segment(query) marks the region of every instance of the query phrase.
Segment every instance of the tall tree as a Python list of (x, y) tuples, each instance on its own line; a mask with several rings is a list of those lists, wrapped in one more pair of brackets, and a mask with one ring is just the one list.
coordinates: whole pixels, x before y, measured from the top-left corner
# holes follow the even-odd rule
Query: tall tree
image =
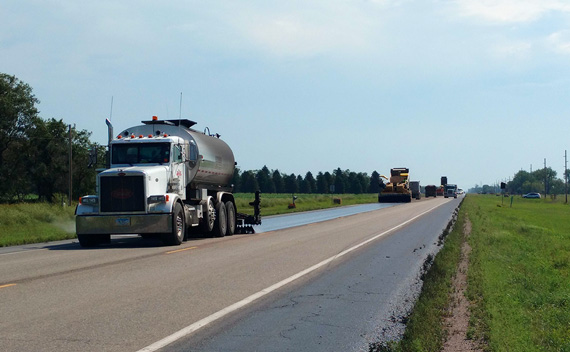
[(255, 192), (255, 191), (259, 190), (259, 188), (257, 180), (254, 175), (253, 171), (246, 171), (241, 174), (242, 187), (242, 192), (251, 193)]
[(285, 177), (285, 192), (288, 193), (298, 193), (299, 191), (299, 186), (297, 180), (297, 178), (295, 174), (291, 174), (291, 175)]
[(316, 192), (320, 194), (325, 194), (329, 192), (329, 186), (325, 179), (324, 174), (321, 172), (317, 173), (316, 182), (317, 187)]
[(340, 194), (342, 194), (346, 192), (346, 186), (347, 182), (346, 181), (346, 177), (343, 171), (339, 168), (337, 168), (334, 172), (335, 182), (334, 180), (335, 189), (335, 193)]
[(284, 193), (285, 191), (285, 186), (283, 178), (279, 170), (275, 170), (272, 175), (272, 177), (275, 188), (276, 193)]
[(370, 183), (368, 188), (368, 192), (371, 193), (378, 193), (380, 190), (379, 186), (380, 180), (380, 176), (378, 172), (377, 171), (373, 171), (371, 176), (370, 179)]
[(233, 190), (234, 193), (242, 192), (241, 187), (241, 181), (240, 170), (237, 166), (234, 170), (232, 178)]
[[(18, 156), (22, 155), (23, 150), (21, 148), (27, 145), (25, 140), (27, 132), (39, 114), (35, 104), (39, 104), (39, 100), (33, 95), (32, 88), (12, 75), (0, 73), (0, 196), (5, 200), (10, 200), (9, 197), (14, 194), (15, 190), (22, 186), (22, 179), (28, 176), (20, 173), (26, 171), (20, 169), (21, 165)], [(13, 172), (18, 169), (20, 174), (15, 178)], [(11, 161), (8, 163), (4, 162), (7, 158)], [(20, 148), (9, 148), (16, 145)], [(18, 160), (18, 165), (12, 164)]]
[(333, 185), (334, 185), (335, 179), (334, 177), (329, 171), (325, 172), (323, 176), (326, 184), (327, 184), (327, 188), (325, 192), (326, 193), (330, 193), (330, 186)]
[(256, 173), (256, 177), (259, 187), (260, 191), (266, 193), (275, 193), (275, 186), (269, 170), (267, 166), (263, 166), (263, 168)]
[(311, 172), (307, 172), (305, 176), (304, 181), (306, 184), (306, 192), (303, 193), (315, 193), (316, 191), (317, 186), (316, 185), (316, 181)]
[(28, 159), (30, 162), (30, 171), (35, 190), (40, 199), (50, 202), (55, 202), (54, 196), (58, 193), (67, 194), (69, 185), (69, 149), (68, 145), (69, 141), (68, 126), (61, 120), (52, 119), (45, 121), (36, 118), (34, 128), (29, 131), (30, 145)]

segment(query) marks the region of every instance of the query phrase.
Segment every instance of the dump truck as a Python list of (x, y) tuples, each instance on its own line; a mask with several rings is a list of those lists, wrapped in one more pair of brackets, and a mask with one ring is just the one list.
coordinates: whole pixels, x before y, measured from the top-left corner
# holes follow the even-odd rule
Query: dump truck
[(436, 193), (437, 187), (434, 185), (428, 185), (426, 186), (425, 187), (425, 196), (426, 198), (431, 197), (433, 196), (434, 198), (436, 197)]
[(411, 193), (412, 191), (412, 198), (416, 198), (414, 199), (419, 200), (421, 199), (421, 191), (420, 182), (418, 181), (411, 181), (409, 182)]
[(439, 186), (438, 188), (437, 186), (436, 192), (436, 196), (444, 196), (444, 186)]
[(76, 210), (76, 233), (81, 246), (88, 247), (109, 242), (112, 234), (137, 234), (144, 238), (159, 237), (167, 245), (179, 245), (187, 239), (189, 231), (195, 229), (204, 234), (219, 237), (242, 232), (254, 232), (253, 226), (261, 224), (259, 191), (255, 196), (255, 200), (249, 204), (254, 207), (254, 216), (237, 212), (231, 182), (236, 164), (232, 150), (217, 134), (210, 134), (208, 127), (202, 133), (191, 128), (197, 123), (188, 119), (160, 120), (154, 115), (152, 120), (144, 121), (139, 125), (127, 128), (114, 138), (112, 124), (107, 120), (109, 135), (109, 153), (108, 168), (97, 175), (96, 194), (81, 197)]
[(382, 180), (381, 189), (378, 196), (378, 201), (382, 203), (391, 202), (411, 202), (412, 194), (409, 184), (409, 168), (392, 168), (390, 172), (390, 176), (389, 180), (386, 176), (380, 175), (389, 182), (384, 184)]

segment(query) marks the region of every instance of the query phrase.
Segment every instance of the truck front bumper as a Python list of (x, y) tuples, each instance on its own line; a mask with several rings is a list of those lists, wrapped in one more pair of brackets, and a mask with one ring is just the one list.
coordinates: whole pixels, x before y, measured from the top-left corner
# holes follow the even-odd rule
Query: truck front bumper
[(136, 234), (159, 233), (165, 233), (172, 232), (172, 214), (144, 214), (142, 215), (80, 215), (76, 216), (76, 232), (78, 235), (101, 234)]

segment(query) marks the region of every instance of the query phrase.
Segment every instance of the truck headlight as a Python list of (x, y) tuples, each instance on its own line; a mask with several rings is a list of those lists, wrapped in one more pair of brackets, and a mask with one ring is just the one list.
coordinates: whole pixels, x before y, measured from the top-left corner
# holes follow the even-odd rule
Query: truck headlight
[(84, 205), (88, 205), (93, 206), (98, 204), (99, 203), (98, 198), (97, 196), (86, 196), (80, 198), (80, 204)]
[(159, 203), (164, 203), (169, 201), (169, 196), (167, 195), (153, 195), (148, 197), (147, 202), (148, 204)]

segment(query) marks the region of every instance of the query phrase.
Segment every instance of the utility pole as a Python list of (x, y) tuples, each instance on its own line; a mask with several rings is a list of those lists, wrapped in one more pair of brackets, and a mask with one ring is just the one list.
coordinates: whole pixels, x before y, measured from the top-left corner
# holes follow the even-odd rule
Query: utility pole
[(71, 123), (69, 126), (69, 204), (70, 207), (72, 203), (72, 132)]
[(546, 183), (548, 182), (548, 176), (546, 176), (546, 158), (544, 158), (544, 198), (546, 198), (546, 196), (548, 193), (548, 187)]
[(564, 150), (564, 195), (566, 196), (566, 200), (564, 203), (568, 204), (568, 172), (565, 171), (568, 170), (568, 151), (566, 150)]

